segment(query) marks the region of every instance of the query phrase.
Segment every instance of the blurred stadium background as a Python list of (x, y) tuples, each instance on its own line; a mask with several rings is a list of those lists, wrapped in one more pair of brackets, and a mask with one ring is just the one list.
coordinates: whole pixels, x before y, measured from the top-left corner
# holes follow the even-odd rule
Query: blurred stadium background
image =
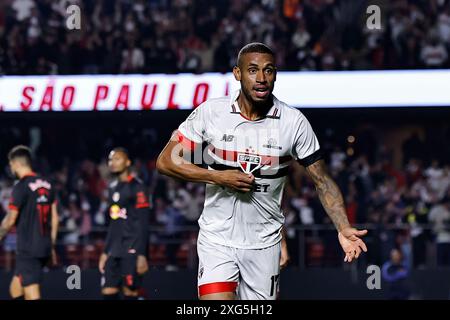
[[(448, 94), (450, 34), (450, 3), (444, 0), (350, 1), (328, 0), (102, 0), (2, 0), (0, 6), (0, 218), (5, 214), (13, 181), (7, 170), (6, 153), (15, 144), (29, 144), (36, 156), (36, 170), (52, 179), (58, 191), (61, 226), (57, 248), (61, 261), (60, 268), (47, 271), (43, 289), (44, 297), (56, 299), (95, 299), (100, 297), (100, 276), (96, 268), (99, 255), (103, 249), (106, 227), (105, 191), (108, 181), (106, 157), (112, 147), (121, 146), (128, 148), (134, 160), (133, 170), (145, 183), (151, 195), (150, 271), (144, 280), (149, 299), (196, 299), (196, 249), (197, 219), (202, 209), (204, 186), (176, 181), (160, 175), (155, 171), (155, 160), (171, 133), (204, 98), (222, 95), (236, 86), (229, 74), (240, 46), (252, 41), (263, 41), (276, 51), (280, 75), (276, 85), (280, 100), (288, 99), (308, 117), (324, 149), (329, 170), (344, 193), (350, 222), (370, 230), (366, 238), (369, 250), (356, 264), (345, 265), (333, 226), (320, 205), (313, 186), (300, 166), (292, 166), (283, 202), (291, 261), (281, 277), (281, 299), (388, 299), (397, 297), (413, 299), (449, 299), (450, 294), (450, 99)], [(384, 266), (395, 247), (402, 252), (409, 272), (407, 278), (397, 282), (383, 272), (382, 290), (369, 290), (366, 286), (368, 265)], [(14, 262), (15, 234), (11, 233), (0, 246), (0, 298), (5, 299)], [(70, 291), (66, 287), (64, 268), (74, 263), (83, 269), (82, 289)], [(372, 3), (381, 7), (382, 30), (368, 30), (366, 8)], [(67, 30), (67, 6), (77, 4), (81, 13), (81, 30)], [(350, 77), (342, 85), (342, 94), (332, 89), (341, 75)], [(373, 83), (371, 77), (390, 80)], [(364, 76), (365, 84), (358, 83), (358, 76)]]

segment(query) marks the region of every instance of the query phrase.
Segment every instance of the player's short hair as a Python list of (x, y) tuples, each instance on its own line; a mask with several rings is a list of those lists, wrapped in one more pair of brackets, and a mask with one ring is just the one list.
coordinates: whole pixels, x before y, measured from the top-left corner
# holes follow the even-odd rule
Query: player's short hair
[(16, 160), (20, 160), (24, 162), (27, 166), (31, 167), (32, 163), (32, 156), (31, 149), (28, 147), (24, 145), (17, 145), (10, 150), (8, 154), (8, 159), (9, 161)]
[(275, 57), (275, 54), (273, 50), (268, 46), (262, 43), (258, 42), (252, 42), (242, 47), (238, 54), (237, 61), (237, 66), (241, 66), (242, 58), (242, 56), (248, 53), (260, 53), (269, 54)]
[(116, 147), (110, 151), (113, 152), (118, 152), (122, 153), (126, 155), (128, 159), (130, 159), (130, 155), (128, 150), (126, 148), (122, 147)]

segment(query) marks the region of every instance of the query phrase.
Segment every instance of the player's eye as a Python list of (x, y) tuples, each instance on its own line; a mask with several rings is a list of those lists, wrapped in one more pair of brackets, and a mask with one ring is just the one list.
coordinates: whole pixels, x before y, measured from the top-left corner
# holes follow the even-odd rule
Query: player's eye
[(256, 74), (257, 73), (257, 69), (255, 68), (250, 68), (249, 71), (250, 74)]
[(268, 68), (264, 70), (266, 74), (270, 75), (273, 74), (274, 70), (270, 68)]

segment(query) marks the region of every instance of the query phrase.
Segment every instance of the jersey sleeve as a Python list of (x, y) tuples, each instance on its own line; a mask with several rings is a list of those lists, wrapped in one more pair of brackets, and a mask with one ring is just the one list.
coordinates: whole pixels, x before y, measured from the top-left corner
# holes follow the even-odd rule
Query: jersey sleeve
[(19, 211), (20, 209), (23, 205), (25, 201), (25, 192), (26, 190), (24, 189), (22, 184), (18, 183), (13, 188), (11, 196), (9, 203), (9, 206), (8, 206), (10, 210), (15, 210)]
[(205, 135), (207, 127), (208, 118), (208, 114), (207, 102), (205, 102), (193, 110), (184, 122), (179, 125), (178, 130), (178, 141), (182, 144), (185, 149), (191, 150), (195, 149), (197, 145), (200, 145), (206, 140)]
[(144, 185), (138, 184), (135, 189), (135, 195), (136, 199), (135, 204), (139, 221), (139, 226), (138, 237), (136, 247), (136, 251), (138, 255), (142, 255), (147, 256), (148, 248), (149, 235), (148, 234), (149, 221), (150, 211), (149, 198)]
[(305, 116), (299, 112), (299, 113), (295, 120), (294, 127), (294, 135), (293, 148), (292, 152), (294, 157), (302, 166), (306, 167), (321, 159), (322, 155), (320, 148), (319, 142), (309, 122)]

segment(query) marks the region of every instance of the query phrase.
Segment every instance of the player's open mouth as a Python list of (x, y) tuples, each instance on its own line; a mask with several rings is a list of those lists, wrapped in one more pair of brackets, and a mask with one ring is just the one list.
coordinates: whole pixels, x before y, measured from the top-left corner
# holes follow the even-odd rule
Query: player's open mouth
[(262, 88), (254, 88), (255, 93), (258, 98), (264, 98), (268, 95), (269, 91), (270, 90), (266, 87)]

